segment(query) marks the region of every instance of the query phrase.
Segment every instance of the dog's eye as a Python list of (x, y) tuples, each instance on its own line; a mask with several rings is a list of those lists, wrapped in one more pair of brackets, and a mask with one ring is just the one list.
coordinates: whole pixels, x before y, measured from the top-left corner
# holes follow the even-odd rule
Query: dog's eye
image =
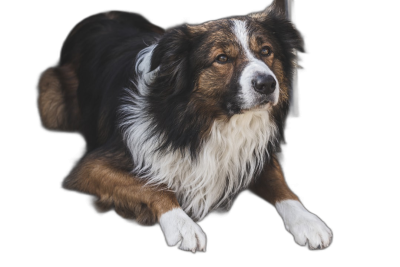
[(269, 46), (265, 46), (263, 47), (262, 47), (261, 51), (261, 55), (264, 56), (270, 56), (271, 54), (271, 48)]
[(221, 54), (217, 56), (216, 61), (221, 64), (223, 64), (227, 62), (228, 60), (228, 56), (224, 54)]

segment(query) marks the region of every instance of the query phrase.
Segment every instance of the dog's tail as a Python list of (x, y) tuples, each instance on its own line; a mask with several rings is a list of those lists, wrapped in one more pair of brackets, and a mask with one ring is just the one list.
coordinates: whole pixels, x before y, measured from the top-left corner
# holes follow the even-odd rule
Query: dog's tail
[(48, 69), (42, 73), (39, 82), (39, 97), (38, 101), (39, 111), (42, 123), (45, 128), (53, 130), (72, 131), (76, 131), (79, 129), (80, 121), (80, 115), (77, 97), (78, 80), (74, 71), (71, 65), (63, 65), (65, 66), (53, 67)]

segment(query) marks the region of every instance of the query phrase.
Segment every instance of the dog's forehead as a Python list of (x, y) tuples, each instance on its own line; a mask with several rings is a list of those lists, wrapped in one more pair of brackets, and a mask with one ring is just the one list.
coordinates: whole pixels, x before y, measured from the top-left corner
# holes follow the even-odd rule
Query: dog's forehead
[(192, 35), (193, 36), (202, 36), (202, 42), (207, 43), (211, 43), (215, 44), (220, 43), (239, 43), (241, 37), (242, 39), (245, 34), (246, 40), (250, 40), (252, 36), (265, 35), (266, 31), (256, 19), (247, 16), (245, 17), (235, 17), (222, 19), (213, 21), (209, 21), (198, 25), (188, 25), (188, 28)]
[(192, 36), (199, 35), (213, 37), (223, 36), (228, 37), (233, 34), (232, 29), (232, 21), (229, 19), (220, 19), (222, 20), (210, 21), (196, 25), (188, 25), (188, 28), (192, 35)]

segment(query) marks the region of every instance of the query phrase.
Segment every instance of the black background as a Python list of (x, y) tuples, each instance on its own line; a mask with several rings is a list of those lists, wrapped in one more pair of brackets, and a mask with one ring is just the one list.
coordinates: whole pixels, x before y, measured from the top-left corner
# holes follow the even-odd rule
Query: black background
[(357, 51), (355, 47), (358, 36), (358, 22), (350, 17), (350, 10), (328, 1), (295, 1), (293, 21), (304, 37), (307, 52), (300, 55), (302, 69), (298, 73), (300, 117), (289, 119), (287, 127), (284, 168), (289, 186), (300, 198), (306, 208), (317, 215), (332, 229), (334, 237), (332, 245), (324, 251), (311, 251), (294, 243), (293, 236), (286, 231), (281, 218), (273, 207), (247, 192), (240, 194), (229, 214), (212, 214), (199, 224), (207, 235), (207, 252), (194, 254), (167, 247), (160, 226), (141, 227), (128, 223), (114, 214), (98, 215), (93, 211), (86, 196), (64, 191), (60, 187), (61, 181), (83, 153), (84, 143), (81, 137), (73, 134), (55, 133), (44, 130), (40, 125), (36, 104), (36, 86), (40, 73), (57, 62), (61, 45), (69, 30), (80, 20), (91, 14), (114, 9), (138, 12), (154, 23), (164, 27), (169, 27), (185, 22), (195, 24), (235, 15), (242, 15), (263, 10), (271, 0), (235, 2), (219, 1), (209, 1), (178, 3), (167, 1), (114, 1), (90, 4), (68, 2), (16, 7), (11, 13), (12, 17), (7, 24), (7, 44), (11, 47), (4, 53), (12, 57), (11, 72), (5, 78), (12, 81), (11, 96), (3, 100), (7, 125), (4, 131), (12, 135), (6, 145), (11, 148), (6, 168), (12, 170), (7, 175), (12, 185), (3, 187), (4, 193), (10, 196), (5, 206), (11, 226), (4, 230), (13, 236), (7, 244), (11, 252), (24, 252), (13, 258), (16, 262), (26, 260), (43, 262), (56, 260), (60, 262), (67, 260), (78, 261), (123, 262), (130, 265), (158, 261), (162, 264), (194, 264), (202, 262), (234, 264), (243, 261), (252, 266), (257, 263), (271, 266), (272, 262), (279, 263), (322, 263), (321, 260), (333, 262), (346, 255), (352, 260), (357, 261), (356, 253), (364, 241), (364, 234), (360, 227), (363, 216), (354, 185), (360, 181), (359, 167), (369, 162), (359, 162), (359, 155), (364, 154), (362, 137), (356, 134), (356, 129), (361, 125), (359, 107), (352, 98), (357, 87), (351, 78), (357, 75)]

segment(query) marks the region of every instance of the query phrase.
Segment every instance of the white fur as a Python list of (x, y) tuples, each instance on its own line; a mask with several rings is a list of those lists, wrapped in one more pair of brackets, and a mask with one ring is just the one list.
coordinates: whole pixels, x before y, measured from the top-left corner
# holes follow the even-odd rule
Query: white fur
[(180, 249), (195, 252), (196, 250), (201, 251), (205, 251), (206, 247), (206, 236), (205, 234), (198, 224), (196, 224), (181, 208), (177, 208), (164, 213), (161, 217), (159, 222), (165, 237), (166, 241), (169, 246), (173, 246), (182, 240), (180, 247)]
[(138, 53), (136, 61), (135, 69), (137, 74), (141, 76), (141, 78), (136, 81), (137, 83), (135, 84), (141, 95), (147, 95), (147, 84), (149, 84), (152, 80), (157, 72), (158, 69), (154, 70), (155, 71), (150, 72), (151, 62), (151, 58), (153, 51), (157, 45), (155, 44), (142, 49), (139, 53)]
[(277, 84), (277, 85), (273, 94), (273, 104), (276, 105), (279, 99), (279, 83), (275, 75), (271, 70), (265, 63), (258, 59), (254, 56), (249, 48), (248, 41), (248, 33), (246, 23), (245, 21), (233, 20), (233, 31), (241, 46), (245, 52), (247, 58), (249, 62), (242, 72), (239, 82), (241, 86), (241, 96), (244, 103), (244, 107), (242, 108), (248, 109), (252, 108), (257, 103), (257, 99), (260, 95), (254, 89), (252, 85), (252, 81), (257, 74), (262, 74), (269, 75), (273, 76)]
[[(232, 197), (249, 184), (252, 179), (261, 169), (266, 158), (267, 144), (274, 138), (276, 127), (269, 117), (267, 110), (259, 109), (245, 112), (234, 116), (228, 121), (214, 121), (209, 135), (204, 141), (199, 149), (197, 160), (192, 160), (189, 151), (161, 152), (157, 150), (160, 144), (160, 136), (149, 136), (153, 128), (152, 117), (147, 111), (147, 103), (143, 95), (127, 90), (128, 96), (125, 100), (129, 102), (121, 107), (121, 112), (124, 117), (121, 126), (125, 142), (131, 153), (135, 166), (134, 173), (142, 178), (146, 178), (149, 184), (164, 184), (174, 191), (183, 209), (195, 219), (200, 220), (210, 211), (219, 207), (223, 204), (228, 206)], [(142, 70), (147, 68), (141, 64), (148, 64), (145, 58), (153, 51), (149, 48), (146, 53), (141, 53), (142, 60), (137, 64), (137, 69)], [(156, 71), (149, 76), (144, 76), (146, 72), (139, 76), (137, 84), (145, 86), (148, 81), (144, 82), (140, 79), (156, 76)], [(144, 87), (139, 92), (147, 92)]]
[(276, 208), (283, 220), (286, 228), (294, 237), (296, 243), (303, 246), (308, 242), (309, 249), (319, 249), (325, 248), (329, 246), (332, 240), (333, 235), (332, 232), (326, 224), (320, 219), (315, 215), (306, 210), (304, 206), (298, 201), (294, 200), (286, 200), (276, 203)]

